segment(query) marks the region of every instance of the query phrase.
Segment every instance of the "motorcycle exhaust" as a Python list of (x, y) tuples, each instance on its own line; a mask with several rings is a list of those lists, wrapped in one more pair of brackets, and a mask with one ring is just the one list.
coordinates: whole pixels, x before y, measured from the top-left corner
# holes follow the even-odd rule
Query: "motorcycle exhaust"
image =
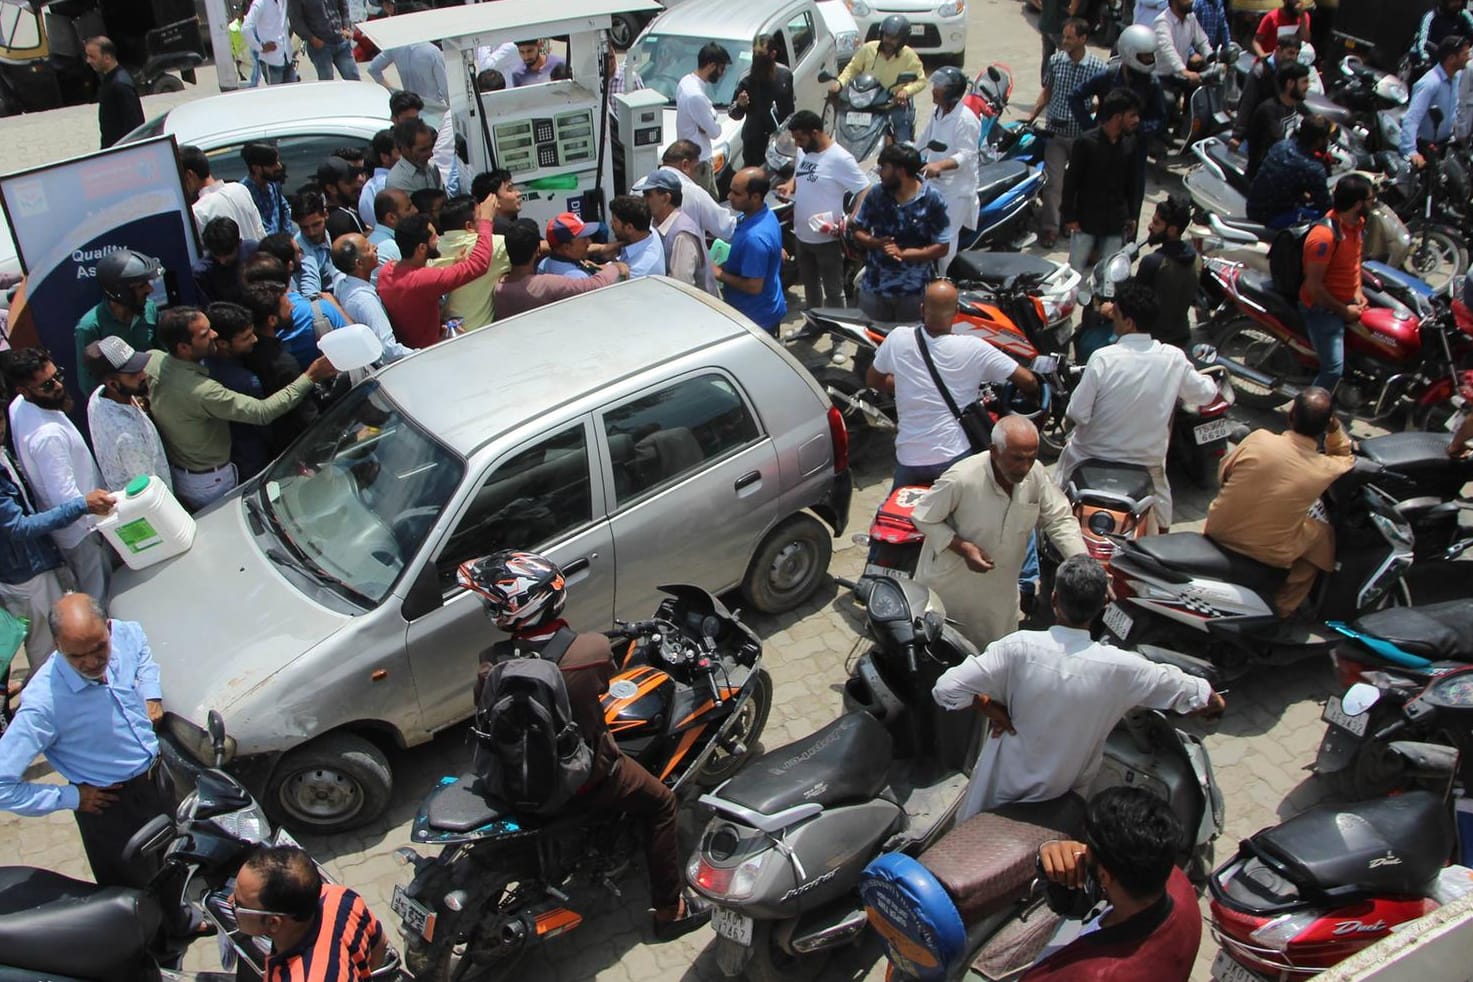
[(793, 950), (799, 954), (808, 954), (854, 940), (867, 927), (868, 919), (865, 909), (852, 909), (837, 922), (825, 925), (800, 935), (795, 931), (790, 943)]
[(1241, 362), (1218, 354), (1212, 364), (1225, 368), (1231, 375), (1242, 378), (1257, 385), (1271, 389), (1284, 395), (1286, 399), (1294, 396), (1297, 392), (1284, 387), (1280, 379), (1269, 376), (1252, 368)]

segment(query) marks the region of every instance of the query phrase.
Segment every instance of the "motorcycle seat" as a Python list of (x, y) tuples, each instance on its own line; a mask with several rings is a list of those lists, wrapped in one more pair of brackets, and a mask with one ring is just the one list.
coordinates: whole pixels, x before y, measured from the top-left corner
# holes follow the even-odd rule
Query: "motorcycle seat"
[(816, 319), (832, 323), (869, 324), (872, 319), (859, 308), (833, 308), (821, 307), (811, 309), (807, 312)]
[(426, 823), (429, 828), (439, 831), (458, 833), (468, 832), (486, 825), (507, 813), (486, 799), (476, 788), (477, 776), (464, 774), (453, 783), (441, 785), (425, 800), (424, 807)]
[(985, 165), (979, 168), (977, 193), (980, 199), (990, 199), (1023, 182), (1030, 173), (1030, 167), (1025, 162), (1014, 160), (1007, 160)]
[(141, 891), (76, 880), (51, 871), (27, 867), (0, 867), (0, 960), (12, 967), (34, 971), (43, 976), (58, 975), (82, 978), (113, 979), (132, 977), (149, 945), (162, 926), (162, 913), (155, 899)]
[(1391, 642), (1407, 652), (1429, 659), (1459, 662), (1473, 662), (1473, 606), (1466, 599), (1409, 607), (1394, 607), (1364, 615), (1352, 621), (1350, 626), (1362, 633)]
[(1458, 464), (1447, 456), (1448, 436), (1442, 433), (1418, 431), (1408, 431), (1369, 438), (1360, 442), (1360, 455), (1389, 469), (1406, 473), (1451, 470)]
[(1134, 541), (1132, 547), (1162, 565), (1180, 572), (1202, 575), (1247, 587), (1262, 594), (1277, 589), (1287, 575), (1287, 570), (1265, 565), (1245, 556), (1220, 547), (1204, 535), (1192, 531), (1142, 537)]
[(1205, 150), (1206, 155), (1220, 167), (1229, 184), (1246, 194), (1249, 190), (1250, 182), (1244, 170), (1246, 160), (1242, 155), (1236, 154), (1223, 141), (1216, 141)]
[(1155, 493), (1154, 485), (1146, 466), (1089, 459), (1080, 463), (1071, 474), (1070, 481), (1079, 492), (1095, 491), (1123, 497), (1138, 502)]
[(889, 731), (873, 716), (864, 712), (851, 712), (804, 738), (775, 749), (749, 764), (717, 791), (720, 798), (763, 815), (772, 815), (802, 804), (817, 803), (825, 807), (870, 800), (885, 787), (888, 768), (893, 754), (893, 741)]
[(1241, 293), (1261, 306), (1273, 317), (1290, 329), (1302, 332), (1302, 319), (1296, 302), (1286, 297), (1273, 286), (1270, 274), (1258, 270), (1244, 269), (1238, 278), (1238, 286)]
[(1443, 866), (1454, 843), (1453, 824), (1446, 804), (1435, 794), (1422, 790), (1350, 804), (1321, 805), (1251, 837), (1245, 845), (1275, 867), (1303, 892), (1323, 892), (1338, 889), (1351, 893), (1421, 895)]
[(1035, 874), (1038, 849), (1047, 841), (1075, 836), (1083, 823), (1085, 805), (1080, 797), (1071, 793), (1052, 800), (1003, 806), (995, 811), (982, 812), (956, 826), (918, 858), (947, 890), (961, 915), (964, 924), (974, 924), (1025, 896)]
[(949, 278), (962, 283), (983, 283), (994, 287), (1002, 285), (1014, 277), (1023, 276), (1044, 279), (1057, 271), (1058, 264), (1041, 256), (1024, 253), (1001, 253), (982, 250), (969, 250), (958, 253), (948, 268)]
[(1237, 216), (1222, 215), (1218, 218), (1224, 225), (1253, 235), (1264, 241), (1271, 241), (1276, 233), (1265, 225)]

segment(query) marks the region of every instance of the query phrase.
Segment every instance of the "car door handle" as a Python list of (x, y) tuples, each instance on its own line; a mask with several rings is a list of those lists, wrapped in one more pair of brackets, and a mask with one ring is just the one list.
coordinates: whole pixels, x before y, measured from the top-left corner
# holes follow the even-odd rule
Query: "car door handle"
[(582, 557), (566, 564), (561, 567), (563, 573), (566, 578), (577, 573), (587, 571), (591, 565), (591, 559), (597, 558), (597, 552), (590, 555), (592, 556)]
[(734, 489), (739, 491), (760, 481), (761, 477), (761, 471), (751, 471), (737, 478), (734, 484)]

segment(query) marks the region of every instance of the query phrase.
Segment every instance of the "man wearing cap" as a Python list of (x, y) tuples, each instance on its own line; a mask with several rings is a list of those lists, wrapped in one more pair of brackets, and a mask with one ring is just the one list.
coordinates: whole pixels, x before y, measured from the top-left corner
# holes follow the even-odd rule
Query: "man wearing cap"
[(352, 232), (363, 233), (367, 230), (357, 211), (357, 206), (366, 178), (363, 170), (340, 157), (334, 155), (327, 158), (317, 171), (317, 178), (328, 206), (326, 229), (328, 245), (339, 236)]
[(148, 396), (149, 380), (145, 373), (149, 355), (137, 351), (119, 337), (109, 337), (88, 345), (83, 354), (90, 374), (101, 382), (90, 395), (87, 404), (87, 418), (95, 457), (106, 487), (112, 490), (121, 490), (134, 478), (141, 475), (155, 475), (172, 491), (172, 477), (161, 439), (155, 426), (137, 401)]
[(762, 168), (748, 167), (738, 172), (733, 179), (727, 197), (735, 211), (742, 216), (733, 235), (726, 264), (715, 266), (715, 277), (724, 288), (723, 294), (726, 301), (770, 334), (776, 335), (778, 327), (787, 310), (780, 274), (783, 250), (780, 224), (765, 202), (771, 184), (766, 173)]
[(643, 194), (660, 237), (665, 256), (667, 275), (715, 296), (720, 296), (714, 277), (714, 271), (705, 246), (705, 238), (698, 223), (683, 211), (684, 190), (679, 176), (661, 168), (639, 180), (631, 190), (635, 193)]
[(414, 215), (401, 220), (395, 232), (395, 239), (403, 259), (385, 264), (379, 271), (378, 292), (399, 340), (411, 349), (428, 347), (443, 337), (440, 302), (443, 295), (486, 273), (490, 263), (493, 221), (497, 208), (497, 197), (490, 196), (475, 208), (477, 243), (464, 260), (450, 266), (435, 268), (428, 267), (429, 260), (438, 257), (439, 236), (426, 215)]
[(510, 265), (508, 272), (494, 288), (495, 314), (498, 321), (550, 303), (597, 289), (628, 278), (629, 268), (621, 262), (606, 263), (592, 276), (576, 278), (558, 273), (536, 273), (537, 256), (541, 240), (538, 230), (529, 220), (515, 224), (507, 233), (503, 240)]
[(537, 267), (538, 273), (563, 275), (575, 279), (582, 279), (594, 276), (599, 267), (587, 260), (591, 237), (603, 230), (599, 223), (585, 223), (574, 213), (564, 212), (551, 219), (546, 226), (546, 238), (550, 253)]

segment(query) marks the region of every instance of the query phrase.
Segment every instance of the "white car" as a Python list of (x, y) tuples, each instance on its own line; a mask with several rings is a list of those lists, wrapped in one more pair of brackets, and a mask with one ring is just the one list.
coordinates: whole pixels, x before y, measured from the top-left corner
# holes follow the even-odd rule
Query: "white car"
[(904, 15), (910, 22), (911, 28), (908, 44), (920, 55), (940, 57), (960, 65), (965, 55), (967, 36), (966, 0), (847, 0), (849, 8), (859, 25), (863, 43), (877, 38), (881, 22), (887, 17), (896, 14)]

